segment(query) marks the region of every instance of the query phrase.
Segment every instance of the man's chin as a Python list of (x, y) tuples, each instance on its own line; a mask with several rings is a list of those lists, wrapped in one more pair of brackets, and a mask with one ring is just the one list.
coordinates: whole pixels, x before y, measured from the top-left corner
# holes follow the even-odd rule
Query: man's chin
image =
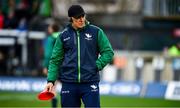
[(84, 24), (80, 26), (78, 27), (81, 28), (82, 28), (86, 25)]
[(84, 27), (85, 26), (79, 26), (78, 28), (80, 29)]

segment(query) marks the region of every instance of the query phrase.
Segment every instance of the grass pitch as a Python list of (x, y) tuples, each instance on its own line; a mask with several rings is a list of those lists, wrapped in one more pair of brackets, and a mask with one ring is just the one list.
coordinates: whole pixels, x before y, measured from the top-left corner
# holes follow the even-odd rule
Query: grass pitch
[[(130, 108), (134, 107), (138, 108), (143, 107), (151, 107), (156, 108), (163, 107), (161, 108), (168, 107), (170, 108), (175, 107), (180, 107), (180, 101), (176, 101), (161, 99), (144, 98), (134, 97), (129, 97), (111, 96), (101, 96), (101, 104), (102, 108), (108, 107), (109, 108), (115, 107), (117, 108), (121, 107), (126, 108)], [(2, 92), (1, 90), (0, 95), (0, 107), (36, 107), (47, 107), (51, 108), (51, 102), (49, 101), (39, 101), (36, 96), (37, 96), (37, 93), (21, 92)], [(58, 104), (60, 108), (60, 100), (58, 100)], [(60, 99), (60, 97), (57, 98)]]

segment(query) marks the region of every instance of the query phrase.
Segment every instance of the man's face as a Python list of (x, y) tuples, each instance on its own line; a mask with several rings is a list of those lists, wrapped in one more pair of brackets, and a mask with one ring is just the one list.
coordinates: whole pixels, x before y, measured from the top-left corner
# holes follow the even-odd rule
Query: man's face
[(52, 25), (49, 25), (48, 28), (48, 33), (51, 34), (53, 33)]
[(84, 14), (82, 15), (81, 15), (78, 17), (72, 17), (72, 21), (73, 27), (77, 28), (75, 29), (82, 28), (85, 26), (85, 19), (86, 19)]

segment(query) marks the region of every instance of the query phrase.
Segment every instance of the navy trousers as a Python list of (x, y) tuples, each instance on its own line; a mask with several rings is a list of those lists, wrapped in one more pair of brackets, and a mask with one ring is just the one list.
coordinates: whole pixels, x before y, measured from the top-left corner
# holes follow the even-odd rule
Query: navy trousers
[(99, 83), (97, 82), (91, 82), (89, 83), (62, 83), (61, 96), (61, 105), (63, 108), (68, 107), (80, 107), (81, 105), (81, 101), (83, 102), (85, 107), (87, 108), (89, 107), (93, 107), (100, 108), (100, 102), (99, 87)]

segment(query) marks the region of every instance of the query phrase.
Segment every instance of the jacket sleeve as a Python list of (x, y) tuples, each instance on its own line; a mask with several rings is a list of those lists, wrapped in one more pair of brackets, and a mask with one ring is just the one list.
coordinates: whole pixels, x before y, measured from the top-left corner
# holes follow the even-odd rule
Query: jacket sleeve
[(98, 69), (98, 70), (102, 70), (106, 65), (112, 61), (114, 53), (111, 45), (106, 35), (101, 28), (98, 32), (98, 46), (100, 54), (99, 58), (96, 60), (96, 65)]
[(59, 65), (62, 64), (62, 63), (64, 56), (63, 44), (59, 37), (56, 39), (56, 41), (54, 45), (52, 55), (49, 63), (48, 72), (47, 81), (50, 82), (54, 83), (56, 81), (58, 74)]

